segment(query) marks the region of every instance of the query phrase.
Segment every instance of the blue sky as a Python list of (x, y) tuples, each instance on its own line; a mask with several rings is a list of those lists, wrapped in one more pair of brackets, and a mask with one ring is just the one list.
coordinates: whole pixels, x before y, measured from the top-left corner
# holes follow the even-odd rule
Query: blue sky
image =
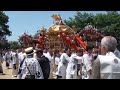
[[(43, 25), (47, 30), (50, 26), (54, 25), (53, 24), (53, 18), (51, 16), (54, 14), (60, 14), (63, 20), (70, 18), (68, 17), (73, 17), (76, 13), (76, 11), (5, 11), (5, 13), (9, 18), (9, 23), (8, 21), (9, 28), (12, 32), (12, 36), (6, 38), (10, 41), (17, 41), (19, 37), (20, 36), (25, 32), (29, 32), (27, 33), (33, 35), (35, 34), (37, 30), (41, 29)], [(85, 12), (94, 14), (99, 13), (107, 13), (104, 11), (81, 11), (82, 13)]]

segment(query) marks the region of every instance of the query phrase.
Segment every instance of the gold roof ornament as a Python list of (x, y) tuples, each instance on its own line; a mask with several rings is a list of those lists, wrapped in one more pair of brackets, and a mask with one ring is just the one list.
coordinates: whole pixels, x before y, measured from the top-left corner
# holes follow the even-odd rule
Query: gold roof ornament
[(57, 23), (53, 23), (55, 24), (49, 28), (48, 31), (50, 33), (57, 33), (61, 31), (66, 33), (73, 34), (74, 32), (74, 30), (68, 26), (64, 24), (60, 15), (59, 14), (57, 15), (58, 14), (53, 14), (52, 17), (55, 21)]
[(48, 32), (57, 32), (61, 31), (66, 32), (74, 33), (73, 30), (66, 25), (55, 25), (51, 26), (48, 30)]
[(53, 13), (52, 18), (54, 18), (55, 21), (59, 21), (62, 20), (61, 16), (56, 14), (54, 14)]

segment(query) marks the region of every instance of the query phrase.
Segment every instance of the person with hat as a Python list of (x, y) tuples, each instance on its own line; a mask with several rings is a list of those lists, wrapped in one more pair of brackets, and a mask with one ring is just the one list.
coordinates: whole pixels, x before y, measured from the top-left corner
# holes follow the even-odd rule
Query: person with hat
[(25, 49), (26, 57), (24, 60), (24, 61), (21, 68), (21, 77), (19, 78), (24, 79), (44, 79), (42, 70), (40, 65), (37, 59), (35, 58), (34, 57), (34, 52), (33, 47), (30, 47)]
[(120, 79), (120, 60), (114, 53), (115, 50), (117, 45), (117, 41), (114, 37), (110, 36), (106, 36), (102, 38), (101, 43), (101, 55), (98, 55), (97, 59), (93, 62), (92, 73), (91, 79)]

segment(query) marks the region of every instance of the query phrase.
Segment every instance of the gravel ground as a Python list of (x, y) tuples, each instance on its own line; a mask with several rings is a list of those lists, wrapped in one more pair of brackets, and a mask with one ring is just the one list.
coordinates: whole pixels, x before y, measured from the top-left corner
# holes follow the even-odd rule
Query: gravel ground
[(3, 62), (2, 67), (3, 67), (3, 71), (5, 75), (0, 75), (0, 79), (16, 79), (16, 77), (12, 77), (12, 68), (10, 64), (10, 69), (7, 69), (5, 63), (6, 62)]

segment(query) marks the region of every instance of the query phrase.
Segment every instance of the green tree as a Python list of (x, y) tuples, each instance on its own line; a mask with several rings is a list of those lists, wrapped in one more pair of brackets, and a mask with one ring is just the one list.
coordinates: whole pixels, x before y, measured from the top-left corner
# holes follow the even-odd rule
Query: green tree
[(12, 32), (9, 30), (9, 26), (6, 24), (10, 21), (8, 21), (9, 17), (6, 15), (5, 14), (3, 11), (0, 11), (0, 49), (4, 49), (8, 47), (5, 45), (8, 45), (8, 43), (6, 39), (7, 34), (9, 36), (10, 36)]
[(9, 35), (10, 36), (12, 32), (9, 30), (9, 26), (6, 24), (10, 21), (8, 19), (10, 18), (6, 15), (5, 14), (3, 11), (0, 11), (0, 36)]
[(84, 13), (82, 14), (81, 12), (77, 12), (75, 16), (73, 17), (71, 17), (67, 20), (65, 20), (65, 23), (69, 26), (71, 27), (74, 26), (76, 27), (77, 31), (78, 32), (84, 28), (88, 23), (90, 23), (96, 27), (97, 27), (98, 31), (102, 32), (106, 35), (110, 35), (115, 37), (117, 39), (119, 47), (120, 45), (120, 14), (116, 11), (109, 11), (105, 14), (102, 14), (102, 13), (94, 15), (92, 14)]
[(10, 49), (17, 49), (19, 47), (19, 43), (16, 41), (11, 41), (10, 43), (9, 41)]
[(82, 15), (82, 13), (78, 11), (77, 10), (76, 15), (75, 14), (73, 18), (70, 17), (69, 20), (65, 20), (64, 22), (69, 26), (71, 26), (69, 27), (75, 26), (78, 31), (76, 32), (78, 32), (85, 27), (88, 23), (92, 23), (93, 25), (94, 21), (94, 15), (93, 14), (83, 13)]

